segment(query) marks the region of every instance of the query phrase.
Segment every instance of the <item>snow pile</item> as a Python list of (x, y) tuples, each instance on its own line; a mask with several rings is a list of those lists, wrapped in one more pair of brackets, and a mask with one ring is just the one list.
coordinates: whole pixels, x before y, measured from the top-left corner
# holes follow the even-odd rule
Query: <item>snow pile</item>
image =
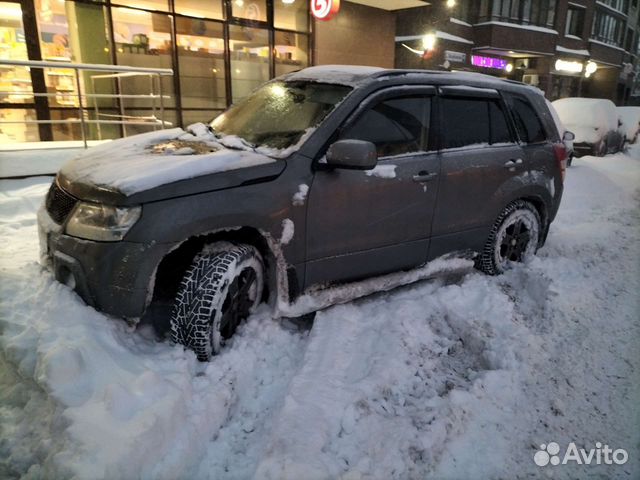
[(617, 107), (618, 114), (623, 124), (623, 128), (627, 139), (632, 143), (637, 140), (638, 135), (640, 132), (640, 107)]
[(581, 98), (565, 98), (551, 102), (563, 125), (570, 131), (574, 133), (576, 143), (596, 143), (610, 131), (614, 131), (618, 129), (618, 116), (615, 105), (609, 100), (603, 99)]
[[(35, 211), (51, 179), (0, 182), (0, 472), (0, 477), (53, 478), (232, 479), (499, 478), (552, 476), (556, 478), (640, 478), (640, 359), (636, 351), (640, 337), (639, 301), (640, 283), (640, 239), (639, 220), (640, 149), (634, 148), (631, 157), (620, 154), (598, 159), (587, 157), (568, 172), (564, 201), (545, 246), (531, 262), (498, 277), (488, 277), (467, 269), (320, 311), (310, 333), (273, 319), (265, 307), (259, 310), (215, 360), (202, 365), (180, 347), (155, 341), (145, 327), (135, 330), (86, 306), (67, 287), (57, 283), (38, 264)], [(599, 442), (630, 452), (626, 465), (567, 465), (536, 467), (532, 458), (541, 444), (553, 441), (589, 449)]]

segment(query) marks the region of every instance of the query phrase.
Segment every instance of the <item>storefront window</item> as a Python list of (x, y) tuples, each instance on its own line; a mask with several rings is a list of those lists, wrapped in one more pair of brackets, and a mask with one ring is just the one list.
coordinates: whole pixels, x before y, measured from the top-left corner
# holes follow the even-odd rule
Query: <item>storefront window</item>
[(232, 0), (232, 16), (235, 17), (249, 20), (267, 22), (267, 7), (266, 0)]
[(276, 77), (308, 66), (308, 36), (289, 32), (275, 31), (275, 45), (274, 49), (275, 71)]
[(223, 7), (222, 6), (222, 0), (174, 0), (174, 4), (176, 13), (201, 18), (205, 18), (224, 19)]
[[(19, 4), (6, 2), (0, 2), (0, 58), (10, 60), (28, 60), (28, 56), (22, 19), (22, 12)], [(0, 67), (0, 103), (33, 103), (30, 72), (25, 67)]]
[[(171, 20), (170, 16), (117, 7), (112, 9), (117, 62), (120, 65), (150, 68), (172, 68)], [(149, 95), (151, 86), (149, 77), (141, 75), (133, 77), (125, 77), (121, 79), (122, 93), (130, 95)], [(175, 105), (173, 96), (173, 84), (170, 76), (163, 76), (162, 81), (162, 92), (172, 96), (170, 106)], [(126, 103), (127, 107), (150, 107), (150, 99), (142, 98), (127, 99)]]
[(195, 19), (177, 18), (177, 39), (180, 74), (180, 81), (183, 108), (198, 108), (213, 109), (226, 107), (224, 51), (223, 23)]
[(264, 29), (251, 28), (232, 25), (230, 31), (229, 47), (231, 51), (231, 78), (233, 98), (233, 102), (245, 97), (261, 84), (269, 79), (269, 46), (268, 31)]
[(281, 0), (274, 2), (274, 26), (278, 28), (301, 31), (308, 31), (308, 9), (307, 7), (308, 1), (304, 0), (292, 0), (284, 1)]

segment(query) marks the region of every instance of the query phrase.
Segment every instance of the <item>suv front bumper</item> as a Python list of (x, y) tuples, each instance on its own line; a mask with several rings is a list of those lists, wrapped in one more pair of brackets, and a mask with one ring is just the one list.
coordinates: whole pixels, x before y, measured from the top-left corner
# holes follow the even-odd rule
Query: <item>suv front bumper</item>
[(75, 290), (85, 303), (111, 315), (130, 319), (141, 318), (151, 298), (156, 267), (171, 246), (160, 244), (145, 244), (122, 241), (116, 242), (101, 242), (81, 239), (64, 234), (62, 227), (54, 223), (43, 207), (38, 212), (38, 228), (41, 262), (52, 268), (55, 278)]

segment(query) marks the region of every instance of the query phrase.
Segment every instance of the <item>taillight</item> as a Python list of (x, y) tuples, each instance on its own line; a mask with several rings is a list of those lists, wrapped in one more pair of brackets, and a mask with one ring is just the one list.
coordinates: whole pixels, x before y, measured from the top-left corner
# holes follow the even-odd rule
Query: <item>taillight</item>
[(566, 174), (566, 169), (568, 157), (567, 151), (565, 145), (561, 143), (557, 143), (553, 145), (554, 153), (560, 169), (562, 183), (564, 181)]

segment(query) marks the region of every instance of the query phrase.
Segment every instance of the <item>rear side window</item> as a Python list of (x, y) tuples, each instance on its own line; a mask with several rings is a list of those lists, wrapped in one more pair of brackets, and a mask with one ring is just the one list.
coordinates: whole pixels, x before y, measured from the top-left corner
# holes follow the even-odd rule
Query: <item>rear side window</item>
[(429, 127), (431, 111), (431, 98), (426, 96), (407, 96), (384, 100), (366, 111), (345, 131), (341, 134), (340, 139), (353, 139), (369, 141), (376, 145), (379, 157), (398, 155), (428, 150)]
[(444, 141), (443, 148), (456, 148), (473, 145), (491, 144), (513, 142), (504, 112), (497, 100), (482, 98), (469, 98), (443, 97), (441, 102), (443, 113), (443, 129)]
[(524, 143), (534, 143), (546, 141), (546, 135), (542, 124), (536, 112), (529, 102), (523, 98), (511, 95), (507, 95), (508, 100), (511, 107), (519, 137)]

